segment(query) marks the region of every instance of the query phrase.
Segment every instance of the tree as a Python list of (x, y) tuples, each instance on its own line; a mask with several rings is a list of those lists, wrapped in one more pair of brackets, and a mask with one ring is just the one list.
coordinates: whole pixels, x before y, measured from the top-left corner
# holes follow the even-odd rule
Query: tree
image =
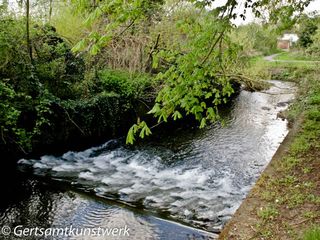
[(318, 24), (319, 20), (319, 17), (316, 16), (310, 17), (306, 15), (305, 14), (300, 22), (301, 28), (300, 26), (299, 41), (299, 45), (303, 47), (304, 48), (308, 48), (313, 42), (313, 36), (316, 32), (318, 28), (317, 22)]
[[(192, 115), (200, 122), (200, 127), (204, 127), (209, 122), (213, 122), (219, 120), (218, 105), (225, 103), (234, 91), (233, 82), (250, 82), (247, 77), (242, 75), (242, 70), (245, 65), (239, 55), (240, 46), (231, 41), (227, 33), (234, 27), (231, 20), (237, 17), (236, 10), (240, 2), (236, 0), (228, 0), (223, 6), (213, 9), (211, 4), (215, 1), (175, 1), (170, 4), (165, 4), (161, 1), (140, 0), (126, 1), (119, 0), (111, 2), (103, 1), (99, 2), (95, 8), (91, 6), (90, 1), (79, 1), (79, 8), (88, 12), (86, 24), (93, 29), (86, 38), (81, 41), (74, 47), (75, 51), (88, 51), (95, 56), (104, 48), (108, 48), (113, 41), (120, 38), (126, 33), (131, 36), (136, 35), (138, 26), (144, 25), (144, 31), (155, 39), (157, 48), (150, 50), (152, 62), (153, 72), (158, 72), (156, 78), (162, 82), (162, 87), (157, 96), (155, 106), (148, 112), (158, 118), (158, 123), (165, 122), (171, 118), (175, 120), (187, 115)], [(294, 0), (289, 3), (281, 0), (245, 0), (245, 11), (239, 15), (244, 18), (248, 9), (252, 9), (256, 16), (266, 16), (268, 21), (279, 22), (284, 15), (287, 19), (301, 13), (311, 0)], [(140, 133), (140, 137), (144, 137), (144, 133), (151, 133), (146, 130), (146, 123), (138, 118), (138, 123), (129, 130), (127, 142), (132, 143), (134, 139), (134, 134)], [(166, 21), (171, 22), (176, 32), (171, 32), (175, 39), (163, 32), (155, 34), (153, 30)]]

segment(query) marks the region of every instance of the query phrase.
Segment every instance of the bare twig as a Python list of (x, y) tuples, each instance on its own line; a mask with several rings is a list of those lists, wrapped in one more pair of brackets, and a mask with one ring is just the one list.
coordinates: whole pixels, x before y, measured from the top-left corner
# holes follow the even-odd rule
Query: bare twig
[(21, 144), (14, 140), (13, 138), (9, 137), (9, 139), (13, 141), (20, 149), (24, 154), (28, 154), (27, 153), (21, 145)]
[(115, 39), (118, 38), (132, 26), (135, 22), (137, 18), (133, 19), (119, 34), (115, 36)]
[(164, 122), (162, 121), (161, 121), (156, 124), (150, 127), (150, 129), (152, 129), (158, 126)]
[(5, 145), (6, 143), (3, 132), (3, 127), (1, 127), (1, 136), (4, 143)]
[[(212, 53), (214, 49), (219, 42), (220, 41), (221, 41), (224, 34), (224, 31), (220, 32), (220, 33), (215, 42), (212, 44), (208, 53), (201, 62), (200, 66), (202, 66), (208, 59)], [(214, 37), (217, 33), (217, 30), (214, 34)]]
[(70, 116), (67, 110), (61, 106), (59, 105), (65, 112), (68, 118), (71, 122), (72, 123), (80, 130), (83, 135), (85, 135), (85, 133), (75, 122)]
[(136, 99), (147, 107), (147, 109), (151, 110), (150, 109), (150, 105), (149, 107), (143, 100), (139, 99)]
[(268, 86), (269, 88), (269, 83), (252, 79), (247, 76), (241, 74), (237, 74), (217, 73), (216, 76), (226, 77), (231, 79), (241, 84), (243, 84), (249, 89), (255, 91), (259, 91), (267, 88)]
[(320, 215), (316, 215), (318, 216), (315, 216), (311, 218), (305, 219), (296, 223), (290, 225), (293, 226), (300, 225), (301, 224), (315, 219), (320, 218)]

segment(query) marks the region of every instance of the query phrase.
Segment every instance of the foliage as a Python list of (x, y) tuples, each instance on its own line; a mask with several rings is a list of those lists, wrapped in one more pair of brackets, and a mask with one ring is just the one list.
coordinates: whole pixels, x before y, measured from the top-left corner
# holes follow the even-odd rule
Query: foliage
[[(177, 10), (180, 15), (179, 21), (176, 24), (176, 30), (183, 36), (184, 40), (174, 44), (167, 44), (163, 41), (160, 45), (161, 50), (154, 54), (153, 64), (153, 68), (167, 69), (156, 76), (163, 83), (163, 87), (158, 94), (155, 106), (148, 112), (158, 119), (158, 123), (163, 122), (167, 122), (169, 118), (176, 120), (186, 115), (193, 115), (200, 124), (200, 128), (204, 127), (208, 122), (213, 122), (219, 120), (218, 107), (219, 105), (228, 101), (228, 99), (234, 92), (232, 85), (231, 75), (237, 75), (241, 65), (236, 51), (240, 50), (238, 45), (232, 43), (224, 31), (225, 20), (218, 20), (214, 12), (208, 12), (201, 17), (197, 17), (197, 10), (187, 9), (192, 14), (186, 14), (181, 16), (181, 10)], [(131, 128), (128, 134), (128, 139), (134, 139), (132, 135), (141, 128)], [(174, 41), (169, 37), (165, 38), (167, 42)]]
[[(14, 103), (18, 97), (27, 98), (21, 94), (17, 94), (12, 88), (3, 82), (0, 82), (0, 96), (1, 100), (0, 105), (0, 118), (1, 138), (2, 142), (6, 144), (9, 141), (13, 141), (17, 142), (21, 146), (26, 146), (30, 148), (30, 139), (25, 129), (19, 126), (19, 118), (21, 111), (16, 107)], [(30, 97), (26, 99), (30, 100)]]
[(126, 140), (127, 145), (128, 144), (133, 144), (135, 140), (135, 136), (140, 130), (139, 137), (143, 139), (144, 137), (149, 135), (151, 134), (151, 130), (150, 129), (147, 125), (145, 121), (140, 121), (140, 119), (138, 119), (137, 124), (132, 125), (128, 132)]
[[(219, 117), (217, 110), (218, 105), (227, 102), (228, 97), (234, 92), (230, 78), (227, 74), (237, 75), (240, 64), (237, 57), (238, 46), (232, 43), (229, 38), (225, 33), (226, 25), (230, 24), (228, 19), (219, 19), (215, 11), (207, 11), (199, 17), (198, 10), (188, 4), (185, 8), (173, 10), (170, 17), (172, 19), (178, 18), (174, 22), (168, 21), (175, 29), (178, 34), (173, 36), (177, 39), (165, 34), (176, 31), (160, 32), (160, 42), (157, 41), (158, 48), (151, 53), (152, 67), (154, 71), (160, 71), (156, 78), (162, 83), (162, 88), (157, 96), (155, 105), (149, 113), (157, 117), (159, 122), (166, 121), (171, 117), (175, 120), (185, 115), (193, 114), (200, 123), (200, 127), (204, 127), (206, 123), (216, 121)], [(79, 50), (88, 45), (84, 40), (77, 44), (74, 50)], [(139, 130), (144, 128), (138, 124), (129, 131), (129, 135), (131, 135)], [(101, 46), (94, 46), (90, 45), (91, 53), (95, 54), (99, 51)], [(99, 36), (98, 41), (102, 40), (105, 44), (105, 38)], [(122, 22), (115, 22), (115, 27), (118, 27)], [(109, 36), (109, 41), (115, 36)], [(121, 31), (115, 28), (114, 32)], [(133, 135), (128, 137), (133, 140)], [(174, 41), (174, 45), (169, 43)]]
[[(155, 106), (148, 112), (158, 118), (158, 122), (166, 121), (172, 117), (176, 119), (191, 114), (200, 122), (200, 127), (204, 127), (206, 123), (218, 120), (217, 106), (226, 101), (234, 91), (231, 83), (245, 78), (239, 76), (240, 69), (245, 65), (239, 62), (239, 46), (230, 40), (227, 33), (232, 27), (230, 20), (238, 15), (233, 11), (238, 5), (238, 0), (229, 1), (224, 5), (213, 10), (208, 10), (211, 6), (211, 1), (172, 1), (165, 4), (161, 1), (136, 0), (128, 2), (119, 1), (107, 2), (75, 1), (80, 12), (89, 14), (84, 23), (92, 28), (87, 37), (77, 43), (72, 50), (77, 51), (86, 51), (94, 55), (101, 53), (116, 55), (114, 49), (120, 49), (116, 46), (125, 46), (125, 49), (137, 49), (140, 54), (139, 61), (140, 71), (145, 70), (158, 73), (157, 78), (163, 85), (157, 97)], [(252, 8), (257, 16), (265, 10), (269, 11), (270, 21), (277, 22), (282, 19), (289, 21), (293, 15), (302, 11), (304, 7), (308, 5), (309, 0), (293, 1), (289, 4), (282, 1), (256, 1), (246, 0), (245, 9)], [(265, 54), (268, 49), (274, 49), (276, 38), (267, 31), (261, 31), (256, 36), (256, 46), (263, 46), (262, 41), (267, 38), (272, 46), (262, 50)], [(145, 39), (146, 35), (152, 37), (154, 45), (150, 46), (149, 55), (146, 61), (146, 50), (135, 44), (127, 44), (131, 41)], [(135, 56), (129, 50), (120, 55), (120, 67), (129, 70), (133, 62), (127, 56)], [(113, 64), (109, 68), (117, 69)], [(251, 82), (246, 77), (246, 83)], [(149, 45), (151, 41), (144, 41)], [(111, 57), (111, 62), (115, 61)], [(134, 131), (129, 131), (130, 135)]]
[(0, 84), (0, 95), (1, 99), (0, 108), (1, 140), (2, 144), (13, 143), (18, 144), (19, 148), (24, 152), (32, 150), (32, 138), (37, 135), (41, 134), (41, 128), (45, 125), (51, 124), (48, 121), (48, 117), (52, 112), (50, 108), (52, 97), (47, 91), (42, 92), (37, 99), (32, 99), (32, 97), (21, 92), (17, 92), (8, 84), (4, 80)]
[(56, 96), (64, 99), (71, 98), (74, 93), (72, 84), (82, 79), (83, 79), (84, 63), (82, 59), (73, 55), (71, 52), (69, 47), (63, 39), (56, 33), (56, 29), (53, 27), (45, 24), (44, 26), (36, 27), (32, 40), (35, 52), (34, 63), (35, 72), (41, 83), (45, 84), (46, 88)]
[[(235, 90), (235, 83), (243, 82), (251, 84), (251, 79), (244, 77), (242, 72), (246, 66), (247, 56), (242, 52), (246, 45), (240, 46), (230, 32), (234, 28), (230, 20), (238, 15), (234, 11), (238, 6), (239, 1), (231, 0), (221, 7), (213, 9), (210, 1), (169, 1), (157, 0), (109, 1), (72, 0), (69, 7), (66, 3), (42, 0), (31, 6), (30, 12), (31, 18), (26, 19), (19, 14), (24, 14), (23, 4), (19, 4), (19, 11), (15, 16), (5, 5), (0, 10), (0, 79), (6, 101), (1, 110), (2, 118), (8, 122), (2, 126), (8, 134), (4, 139), (9, 137), (17, 141), (24, 138), (32, 140), (35, 136), (41, 134), (44, 125), (48, 126), (48, 116), (52, 115), (53, 106), (74, 101), (79, 103), (79, 109), (90, 108), (92, 102), (104, 104), (100, 97), (111, 96), (125, 99), (124, 107), (133, 106), (133, 101), (148, 102), (157, 101), (149, 113), (157, 118), (159, 123), (171, 119), (176, 120), (190, 114), (199, 121), (200, 127), (204, 127), (207, 123), (219, 120), (218, 106), (228, 101)], [(287, 19), (307, 5), (308, 0), (293, 0), (289, 8), (287, 3), (282, 5), (282, 11), (277, 11), (280, 0), (274, 0), (270, 6), (269, 1), (260, 0), (254, 1), (245, 0), (245, 9), (253, 8), (256, 14), (267, 6), (269, 13), (275, 12), (277, 16), (287, 13)], [(261, 41), (272, 36), (274, 30), (253, 26), (246, 38), (256, 36), (252, 49), (266, 53), (268, 49), (262, 49)], [(146, 120), (140, 120), (138, 113), (138, 121), (129, 132), (129, 142), (133, 141), (135, 133), (143, 137), (150, 133)], [(26, 28), (25, 20), (29, 21), (30, 33)], [(88, 119), (93, 116), (87, 113)], [(77, 55), (70, 51), (71, 47)], [(71, 117), (70, 122), (76, 123)], [(273, 42), (267, 48), (272, 48)], [(83, 123), (85, 127), (89, 120)]]
[[(134, 121), (135, 117), (135, 113), (137, 106), (132, 99), (127, 99), (113, 92), (102, 91), (87, 99), (68, 100), (59, 102), (55, 105), (55, 115), (51, 115), (50, 119), (55, 124), (46, 130), (47, 135), (43, 135), (38, 139), (48, 141), (47, 136), (53, 137), (48, 143), (54, 143), (58, 140), (69, 144), (71, 140), (78, 144), (82, 144), (89, 139), (90, 140), (89, 144), (105, 140), (106, 137), (114, 137), (123, 136), (126, 132), (126, 127)], [(59, 131), (64, 128), (63, 132)]]
[(243, 46), (243, 50), (245, 55), (249, 56), (260, 55), (260, 54), (265, 55), (269, 55), (278, 51), (277, 48), (277, 42), (278, 30), (275, 28), (268, 25), (264, 25), (255, 23), (251, 23), (246, 25), (240, 26), (232, 31), (230, 35), (232, 40), (239, 44)]
[(84, 64), (81, 59), (76, 57), (70, 52), (70, 48), (57, 34), (54, 27), (47, 25), (35, 25), (32, 31), (31, 38), (34, 54), (32, 63), (30, 60), (26, 44), (24, 24), (22, 20), (9, 17), (0, 18), (0, 26), (2, 30), (0, 34), (0, 77), (6, 79), (10, 79), (10, 84), (17, 90), (35, 97), (39, 92), (40, 84), (43, 84), (50, 92), (59, 97), (66, 98), (72, 97), (72, 87), (71, 83), (81, 80), (83, 78)]
[[(153, 1), (143, 0), (125, 1), (118, 0), (110, 2), (96, 2), (97, 6), (92, 6), (90, 1), (77, 1), (79, 11), (88, 11), (89, 14), (84, 23), (84, 24), (93, 28), (93, 29), (88, 36), (76, 44), (73, 49), (76, 51), (84, 50), (86, 48), (89, 50), (91, 54), (95, 55), (99, 52), (101, 48), (109, 44), (112, 39), (120, 37), (131, 26), (150, 18), (162, 3), (162, 1)], [(98, 25), (101, 18), (104, 20), (103, 23), (104, 35), (97, 31), (102, 27)]]
[[(215, 121), (218, 119), (217, 106), (226, 102), (228, 98), (234, 91), (226, 73), (237, 73), (236, 63), (238, 46), (231, 43), (228, 37), (224, 35), (223, 26), (224, 22), (216, 20), (212, 13), (208, 13), (205, 17), (192, 19), (181, 19), (180, 25), (178, 29), (185, 34), (187, 40), (183, 49), (184, 54), (180, 54), (173, 49), (161, 50), (156, 57), (162, 59), (171, 65), (165, 72), (158, 74), (158, 79), (164, 81), (164, 86), (159, 93), (156, 100), (156, 104), (150, 112), (161, 121), (166, 121), (170, 117), (177, 118), (182, 115), (178, 112), (183, 111), (186, 115), (193, 114), (198, 121), (201, 122), (201, 127), (204, 127), (206, 122)], [(215, 48), (215, 45), (220, 45), (220, 48)], [(229, 62), (231, 58), (235, 62)], [(216, 36), (216, 32), (221, 33)], [(209, 41), (211, 45), (207, 46)]]
[(24, 31), (24, 24), (22, 20), (17, 20), (14, 18), (6, 16), (0, 19), (0, 29), (2, 30), (0, 33), (0, 77), (3, 79), (9, 79), (11, 84), (16, 90), (24, 92), (28, 94), (34, 95), (38, 90), (38, 81), (35, 77), (33, 73), (33, 69), (29, 58), (27, 49), (25, 36)]
[(249, 6), (252, 10), (256, 17), (258, 17), (270, 22), (271, 23), (278, 26), (280, 30), (286, 29), (291, 27), (295, 22), (302, 14), (304, 9), (309, 5), (312, 0), (299, 0), (295, 1), (295, 0), (290, 1), (274, 0), (258, 0), (254, 1), (250, 0), (246, 0), (244, 4), (245, 6)]
[(313, 42), (313, 40), (312, 38), (318, 28), (317, 23), (317, 21), (319, 21), (318, 17), (311, 18), (306, 16), (301, 20), (301, 29), (299, 35), (299, 45), (304, 48), (308, 48)]
[(27, 47), (25, 29), (25, 23), (22, 18), (10, 15), (3, 15), (0, 19), (0, 27), (2, 31), (0, 33), (0, 83), (1, 107), (0, 111), (1, 127), (1, 144), (16, 144), (24, 152), (30, 151), (32, 147), (32, 142), (35, 137), (41, 134), (43, 126), (50, 124), (48, 118), (52, 113), (50, 106), (58, 98), (71, 98), (77, 94), (73, 89), (72, 83), (78, 81), (82, 78), (84, 69), (83, 62), (72, 54), (68, 46), (56, 33), (54, 28), (48, 25), (34, 25), (30, 34), (33, 48), (33, 59), (30, 59), (29, 53)]
[(317, 30), (315, 32), (311, 37), (311, 39), (312, 43), (310, 44), (306, 50), (306, 53), (310, 56), (314, 58), (315, 58), (319, 59), (320, 55), (320, 20), (318, 20), (317, 26)]
[(101, 84), (103, 91), (112, 92), (118, 94), (122, 97), (129, 99), (147, 99), (146, 90), (148, 90), (148, 94), (152, 94), (152, 92), (155, 87), (155, 83), (152, 76), (145, 74), (136, 74), (117, 70), (108, 70), (106, 69), (99, 72), (98, 74)]

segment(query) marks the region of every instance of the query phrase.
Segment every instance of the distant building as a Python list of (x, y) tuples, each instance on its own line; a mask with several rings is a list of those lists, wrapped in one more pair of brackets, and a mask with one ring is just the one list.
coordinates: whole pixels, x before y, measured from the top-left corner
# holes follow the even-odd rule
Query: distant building
[(286, 50), (290, 50), (291, 47), (298, 41), (299, 37), (298, 38), (297, 34), (291, 33), (286, 33), (280, 38), (278, 38), (277, 45), (278, 48), (281, 49)]

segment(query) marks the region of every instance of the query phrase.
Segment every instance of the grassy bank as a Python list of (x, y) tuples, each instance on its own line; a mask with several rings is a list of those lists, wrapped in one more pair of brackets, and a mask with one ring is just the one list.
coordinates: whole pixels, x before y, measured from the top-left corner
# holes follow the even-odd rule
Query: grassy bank
[(300, 51), (291, 51), (289, 52), (283, 52), (278, 55), (273, 59), (277, 60), (292, 61), (318, 61), (320, 60), (319, 57), (311, 56), (312, 55), (307, 55)]
[(319, 171), (320, 165), (320, 71), (315, 64), (296, 64), (265, 62), (258, 60), (253, 67), (260, 69), (260, 74), (268, 75), (275, 79), (294, 81), (298, 84), (298, 95), (296, 101), (285, 114), (289, 121), (292, 129), (269, 165), (232, 219), (226, 226), (220, 235), (220, 239), (282, 239), (301, 239), (312, 240), (319, 239), (320, 213), (320, 176)]

